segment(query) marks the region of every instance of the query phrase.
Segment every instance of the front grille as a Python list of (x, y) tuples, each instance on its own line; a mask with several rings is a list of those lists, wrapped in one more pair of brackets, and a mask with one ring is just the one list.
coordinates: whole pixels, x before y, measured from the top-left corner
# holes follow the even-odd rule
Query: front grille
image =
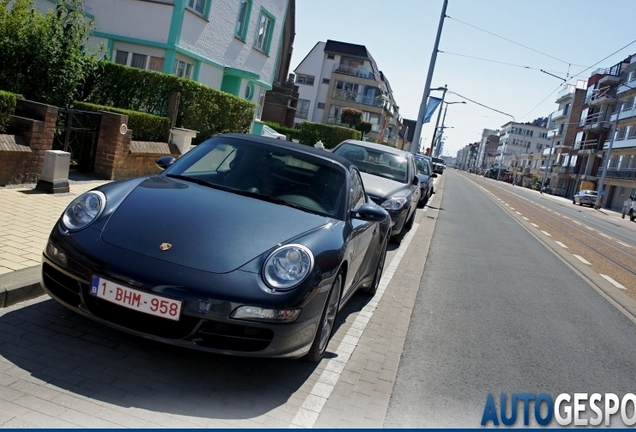
[(80, 293), (82, 284), (77, 280), (61, 272), (47, 263), (43, 263), (42, 272), (43, 281), (47, 289), (57, 298), (70, 306), (77, 307), (81, 304), (81, 300)]
[(207, 321), (203, 325), (196, 333), (194, 341), (198, 346), (222, 350), (226, 350), (246, 352), (253, 352), (265, 349), (271, 342), (274, 336), (274, 332), (270, 329), (211, 321)]
[(107, 321), (125, 328), (146, 334), (172, 339), (181, 339), (191, 334), (200, 320), (191, 316), (182, 315), (179, 321), (174, 321), (146, 314), (123, 307), (88, 294), (89, 287), (87, 285), (84, 290), (84, 302), (89, 311), (94, 315)]

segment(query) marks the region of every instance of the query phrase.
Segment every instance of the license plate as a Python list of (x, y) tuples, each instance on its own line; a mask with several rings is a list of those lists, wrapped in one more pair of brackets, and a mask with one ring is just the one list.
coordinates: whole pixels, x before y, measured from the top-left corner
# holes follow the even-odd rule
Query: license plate
[(89, 293), (96, 297), (133, 310), (171, 320), (178, 321), (180, 316), (182, 302), (177, 300), (172, 299), (137, 290), (126, 286), (121, 285), (98, 276), (94, 274)]

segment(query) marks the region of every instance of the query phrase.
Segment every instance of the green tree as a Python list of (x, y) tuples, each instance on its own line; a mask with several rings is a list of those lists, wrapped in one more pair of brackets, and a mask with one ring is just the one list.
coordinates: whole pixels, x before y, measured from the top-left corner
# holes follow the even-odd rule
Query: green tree
[(361, 132), (361, 139), (372, 130), (372, 123), (368, 121), (361, 121), (361, 122), (357, 124), (355, 128), (359, 131)]
[(87, 77), (97, 65), (97, 53), (89, 53), (86, 49), (87, 42), (94, 25), (93, 21), (85, 17), (83, 0), (58, 0), (54, 9), (44, 14), (39, 12), (33, 0), (0, 0), (0, 78), (0, 89), (21, 94), (28, 99), (60, 106), (68, 106), (74, 100)]
[(361, 110), (355, 108), (349, 107), (344, 107), (341, 112), (341, 122), (346, 124), (350, 126), (351, 128), (355, 128), (362, 120), (362, 116), (363, 114)]

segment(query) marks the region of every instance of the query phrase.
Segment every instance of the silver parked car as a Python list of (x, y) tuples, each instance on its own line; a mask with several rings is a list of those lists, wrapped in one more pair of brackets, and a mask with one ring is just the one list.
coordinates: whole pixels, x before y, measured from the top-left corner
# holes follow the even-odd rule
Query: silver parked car
[(581, 190), (573, 196), (573, 204), (594, 206), (596, 202), (597, 196), (597, 191), (589, 190)]

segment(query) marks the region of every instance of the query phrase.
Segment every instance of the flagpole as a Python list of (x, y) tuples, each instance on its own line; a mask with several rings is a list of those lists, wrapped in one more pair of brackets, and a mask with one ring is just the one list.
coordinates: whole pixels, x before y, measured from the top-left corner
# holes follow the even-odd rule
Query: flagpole
[(435, 126), (433, 133), (433, 136), (431, 146), (431, 150), (430, 154), (432, 157), (433, 153), (434, 148), (435, 150), (435, 145), (437, 138), (437, 132), (439, 125), (442, 110), (445, 98), (445, 96), (447, 89), (447, 85), (445, 84), (441, 101), (439, 105), (439, 110)]
[(446, 16), (446, 12), (448, 0), (444, 0), (433, 50), (429, 64), (429, 67), (423, 94), (416, 123), (413, 139), (411, 146), (411, 153), (416, 154), (419, 152), (420, 141), (423, 121), (425, 115), (427, 102), (430, 92), (430, 87), (434, 70), (444, 19)]

